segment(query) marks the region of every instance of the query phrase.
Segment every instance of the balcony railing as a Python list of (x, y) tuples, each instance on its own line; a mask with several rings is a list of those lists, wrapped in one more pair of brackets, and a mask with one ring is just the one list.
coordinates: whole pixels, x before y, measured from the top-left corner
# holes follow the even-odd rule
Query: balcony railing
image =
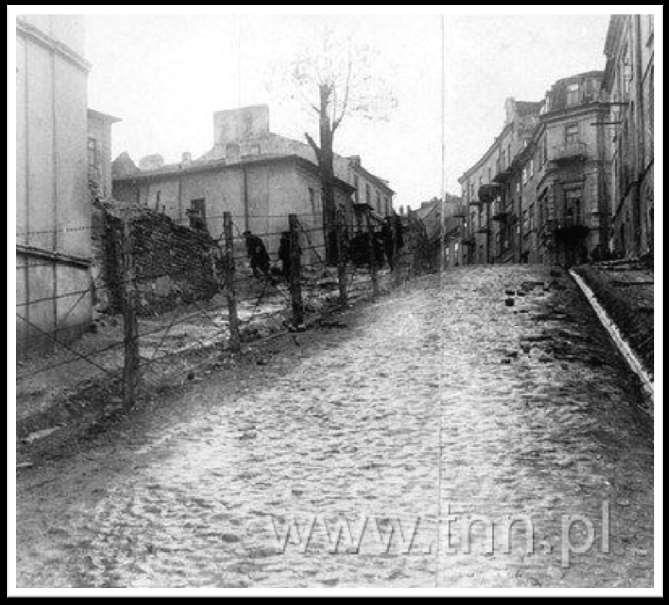
[(547, 221), (546, 230), (548, 233), (552, 233), (557, 237), (561, 239), (568, 239), (572, 240), (585, 238), (590, 230), (589, 226), (585, 222), (583, 218), (579, 216), (563, 216), (563, 217), (551, 219)]
[(550, 160), (556, 162), (580, 161), (587, 158), (587, 144), (581, 141), (572, 141), (553, 146)]
[(491, 209), (491, 218), (496, 221), (503, 222), (507, 221), (511, 213), (511, 209), (510, 205), (497, 202), (495, 202)]

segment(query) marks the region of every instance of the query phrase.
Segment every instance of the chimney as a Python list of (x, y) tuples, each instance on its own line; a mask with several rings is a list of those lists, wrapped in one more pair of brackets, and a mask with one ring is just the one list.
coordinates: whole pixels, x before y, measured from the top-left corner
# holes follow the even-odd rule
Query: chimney
[(360, 155), (353, 155), (348, 157), (352, 165), (358, 167), (361, 165), (361, 159)]
[(190, 152), (183, 152), (182, 154), (181, 165), (189, 165), (192, 161), (192, 156)]
[(404, 216), (404, 207), (405, 206), (401, 205), (399, 207), (399, 214), (400, 216)]

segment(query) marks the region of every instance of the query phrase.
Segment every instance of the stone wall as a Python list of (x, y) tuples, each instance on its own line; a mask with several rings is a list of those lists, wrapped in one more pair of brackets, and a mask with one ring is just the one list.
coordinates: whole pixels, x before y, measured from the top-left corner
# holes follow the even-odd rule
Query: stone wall
[(123, 276), (122, 254), (123, 234), (123, 216), (127, 212), (131, 223), (132, 249), (136, 287), (138, 294), (138, 314), (147, 315), (167, 311), (180, 304), (211, 298), (220, 288), (221, 263), (221, 250), (208, 233), (177, 224), (167, 216), (147, 208), (105, 202), (100, 205), (95, 222), (96, 275), (95, 280), (97, 309), (102, 312), (116, 313), (121, 311)]

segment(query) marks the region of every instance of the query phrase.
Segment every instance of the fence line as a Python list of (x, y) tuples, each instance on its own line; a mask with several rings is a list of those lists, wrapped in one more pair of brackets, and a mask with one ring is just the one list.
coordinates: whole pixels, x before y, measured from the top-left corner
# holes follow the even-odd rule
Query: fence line
[[(170, 364), (170, 376), (174, 378), (186, 372), (176, 372), (184, 352), (210, 347), (235, 353), (255, 329), (261, 341), (284, 332), (283, 328), (304, 330), (305, 320), (311, 321), (332, 309), (344, 308), (350, 300), (368, 296), (374, 299), (382, 292), (377, 269), (386, 263), (393, 266), (389, 287), (399, 287), (417, 273), (416, 260), (418, 251), (406, 243), (401, 249), (396, 244), (398, 233), (396, 225), (392, 226), (392, 258), (368, 217), (362, 223), (347, 221), (339, 214), (331, 231), (300, 222), (300, 217), (314, 217), (313, 213), (254, 216), (250, 218), (284, 218), (286, 229), (253, 233), (263, 242), (262, 260), (239, 250), (247, 238), (236, 219), (246, 218), (225, 213), (219, 217), (224, 220), (224, 232), (216, 239), (204, 233), (198, 254), (187, 255), (194, 229), (183, 232), (184, 241), (174, 248), (163, 242), (153, 242), (151, 227), (140, 223), (142, 216), (127, 216), (121, 219), (122, 229), (111, 228), (112, 245), (121, 250), (114, 276), (105, 273), (105, 281), (91, 282), (90, 286), (17, 303), (17, 309), (49, 301), (78, 297), (68, 309), (59, 310), (58, 319), (67, 318), (86, 295), (120, 299), (120, 309), (110, 303), (111, 312), (101, 315), (98, 332), (69, 343), (43, 329), (17, 311), (17, 318), (53, 343), (54, 351), (50, 362), (29, 368), (16, 381), (34, 380), (52, 370), (59, 371), (71, 364), (79, 364), (72, 374), (86, 376), (85, 365), (102, 372), (121, 389), (120, 395), (126, 407), (133, 406), (139, 391), (160, 383), (159, 366)], [(155, 267), (157, 245), (183, 256), (176, 259), (173, 266)], [(273, 253), (267, 251), (263, 238), (281, 236), (288, 232), (289, 247)], [(162, 299), (155, 293), (157, 279), (166, 278), (177, 287)], [(180, 279), (186, 286), (202, 282), (207, 292), (181, 290)], [(258, 318), (262, 315), (268, 321), (276, 319), (280, 327), (274, 332)], [(115, 320), (119, 310), (122, 321)], [(78, 226), (69, 231), (84, 230)]]

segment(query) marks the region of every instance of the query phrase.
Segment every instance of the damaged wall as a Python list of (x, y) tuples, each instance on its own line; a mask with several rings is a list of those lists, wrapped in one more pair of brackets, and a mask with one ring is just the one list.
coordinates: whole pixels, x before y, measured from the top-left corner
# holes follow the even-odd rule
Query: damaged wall
[(94, 245), (96, 257), (94, 276), (96, 291), (96, 309), (101, 312), (117, 313), (121, 311), (122, 291), (122, 269), (123, 215), (128, 212), (131, 223), (132, 245), (138, 300), (137, 313), (145, 315), (167, 311), (180, 304), (211, 298), (219, 289), (221, 249), (208, 233), (177, 224), (167, 216), (149, 209), (125, 204), (102, 202), (96, 210)]

